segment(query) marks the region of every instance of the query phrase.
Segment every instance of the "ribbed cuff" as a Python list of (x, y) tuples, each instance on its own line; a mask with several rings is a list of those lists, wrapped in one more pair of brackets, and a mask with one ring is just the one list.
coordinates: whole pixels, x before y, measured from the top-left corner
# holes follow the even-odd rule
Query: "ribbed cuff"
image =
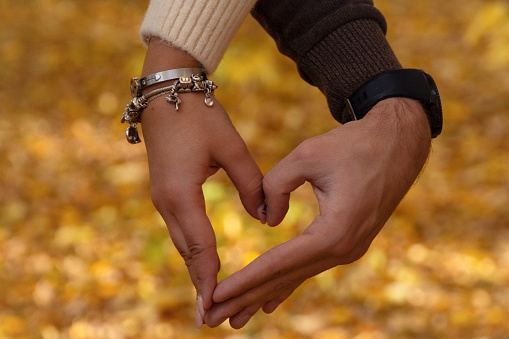
[(254, 4), (257, 0), (216, 0), (212, 1), (204, 0), (151, 0), (140, 30), (140, 36), (145, 43), (152, 37), (159, 37), (174, 46), (187, 52), (201, 63), (209, 75), (215, 71), (229, 43)]
[(373, 20), (358, 20), (347, 23), (333, 32), (310, 50), (298, 63), (300, 72), (303, 78), (320, 89), (326, 96), (330, 110), (335, 119), (340, 121), (342, 112), (344, 108), (344, 99), (348, 97), (364, 83), (374, 76), (388, 70), (400, 69), (401, 66), (385, 37), (384, 33), (377, 22)]

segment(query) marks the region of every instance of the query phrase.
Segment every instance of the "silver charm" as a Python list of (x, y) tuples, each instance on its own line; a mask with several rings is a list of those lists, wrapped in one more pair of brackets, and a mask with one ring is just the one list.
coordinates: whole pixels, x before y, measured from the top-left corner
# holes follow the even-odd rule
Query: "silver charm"
[(179, 80), (179, 84), (181, 89), (186, 90), (190, 90), (193, 84), (192, 78), (190, 77), (180, 77)]
[(139, 78), (133, 78), (132, 77), (130, 86), (131, 92), (132, 98), (139, 97), (142, 95), (142, 87)]
[(138, 130), (135, 124), (132, 124), (127, 128), (126, 133), (126, 138), (128, 142), (132, 144), (136, 144), (141, 142), (141, 140), (138, 133)]
[(167, 97), (165, 98), (167, 102), (176, 104), (175, 105), (175, 110), (178, 110), (179, 107), (177, 106), (181, 103), (181, 99), (179, 98), (177, 93), (172, 93), (174, 94), (171, 94)]
[(204, 100), (204, 102), (208, 107), (212, 107), (214, 103), (213, 98), (209, 96), (206, 96)]
[(137, 112), (143, 110), (146, 106), (146, 100), (142, 97), (136, 97), (131, 100), (130, 109)]

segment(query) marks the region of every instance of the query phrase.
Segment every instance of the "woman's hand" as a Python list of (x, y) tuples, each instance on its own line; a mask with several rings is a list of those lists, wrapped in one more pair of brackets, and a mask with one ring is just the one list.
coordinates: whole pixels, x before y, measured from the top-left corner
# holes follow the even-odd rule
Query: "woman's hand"
[(311, 183), (319, 203), (320, 213), (301, 235), (268, 251), (244, 268), (219, 283), (214, 292), (213, 299), (216, 304), (206, 312), (205, 322), (210, 326), (217, 326), (229, 317), (232, 328), (242, 328), (260, 308), (267, 313), (271, 313), (306, 279), (335, 266), (353, 262), (363, 255), (415, 180), (426, 161), (430, 145), (430, 131), (426, 117), (420, 104), (413, 100), (397, 98), (384, 100), (376, 105), (365, 118), (339, 127), (323, 135), (309, 139), (300, 145), (269, 172), (264, 179), (263, 187), (268, 207), (267, 222), (272, 227), (282, 221), (288, 209), (290, 193), (306, 181)]
[[(200, 327), (205, 311), (212, 306), (212, 295), (217, 283), (217, 276), (220, 266), (214, 231), (205, 211), (205, 203), (201, 185), (220, 168), (224, 169), (238, 190), (243, 204), (249, 214), (258, 219), (264, 204), (264, 196), (262, 190), (262, 174), (249, 152), (244, 142), (235, 129), (221, 104), (215, 98), (213, 107), (205, 106), (203, 93), (180, 93), (181, 102), (177, 111), (174, 104), (166, 102), (163, 96), (153, 100), (143, 112), (142, 117), (143, 134), (148, 156), (152, 199), (154, 204), (166, 223), (174, 244), (184, 259), (197, 292), (197, 321)], [(163, 70), (187, 67), (200, 67), (199, 63), (184, 52), (154, 39), (149, 45), (142, 76)]]

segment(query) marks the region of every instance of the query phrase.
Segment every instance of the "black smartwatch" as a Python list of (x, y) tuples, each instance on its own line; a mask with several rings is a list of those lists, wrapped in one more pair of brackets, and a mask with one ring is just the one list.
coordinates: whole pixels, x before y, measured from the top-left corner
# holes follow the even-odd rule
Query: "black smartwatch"
[(387, 71), (372, 78), (364, 84), (345, 101), (346, 106), (343, 112), (341, 119), (342, 124), (363, 118), (375, 104), (382, 100), (393, 97), (403, 97), (417, 100), (421, 103), (428, 118), (431, 129), (431, 134), (434, 139), (438, 135), (442, 132), (443, 119), (441, 102), (438, 89), (432, 77), (423, 71), (418, 69), (399, 69), (397, 70)]

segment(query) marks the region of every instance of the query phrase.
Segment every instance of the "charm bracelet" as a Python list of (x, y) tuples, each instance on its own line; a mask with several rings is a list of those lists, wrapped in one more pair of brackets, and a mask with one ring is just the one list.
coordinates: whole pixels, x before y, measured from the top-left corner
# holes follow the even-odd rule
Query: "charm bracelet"
[[(146, 108), (150, 102), (160, 96), (167, 95), (166, 101), (175, 105), (175, 110), (179, 109), (180, 100), (179, 93), (198, 92), (204, 92), (205, 95), (204, 104), (210, 107), (214, 104), (213, 100), (214, 92), (217, 87), (213, 82), (207, 79), (203, 68), (181, 68), (155, 73), (141, 79), (137, 78), (131, 79), (131, 91), (132, 99), (123, 112), (121, 122), (127, 122), (129, 125), (126, 131), (126, 138), (129, 143), (136, 144), (141, 142), (136, 124), (141, 123), (141, 114), (144, 108)], [(165, 87), (159, 88), (145, 94), (142, 94), (143, 89), (158, 83), (166, 82), (174, 80), (173, 84)]]

